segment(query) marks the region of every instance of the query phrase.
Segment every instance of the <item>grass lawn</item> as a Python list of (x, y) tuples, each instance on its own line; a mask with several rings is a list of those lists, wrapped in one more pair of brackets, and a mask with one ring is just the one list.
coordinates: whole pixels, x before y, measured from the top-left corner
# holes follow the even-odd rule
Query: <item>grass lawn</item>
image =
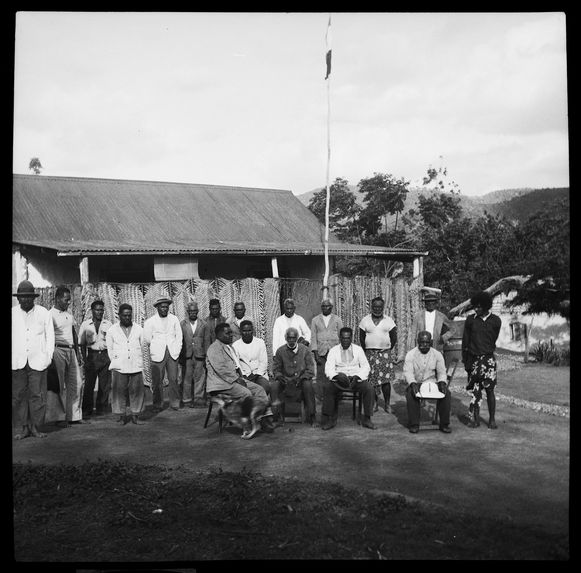
[(554, 366), (541, 363), (530, 362), (524, 363), (520, 369), (498, 371), (498, 381), (497, 392), (503, 394), (531, 401), (570, 407), (570, 366)]

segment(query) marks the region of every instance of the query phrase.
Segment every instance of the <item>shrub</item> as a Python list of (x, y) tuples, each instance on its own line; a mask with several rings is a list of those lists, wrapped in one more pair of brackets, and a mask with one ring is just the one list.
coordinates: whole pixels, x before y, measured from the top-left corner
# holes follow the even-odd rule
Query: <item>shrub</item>
[(533, 356), (537, 362), (543, 362), (557, 366), (566, 366), (570, 365), (570, 348), (565, 348), (561, 349), (554, 346), (552, 338), (549, 343), (542, 341), (533, 345), (528, 353)]

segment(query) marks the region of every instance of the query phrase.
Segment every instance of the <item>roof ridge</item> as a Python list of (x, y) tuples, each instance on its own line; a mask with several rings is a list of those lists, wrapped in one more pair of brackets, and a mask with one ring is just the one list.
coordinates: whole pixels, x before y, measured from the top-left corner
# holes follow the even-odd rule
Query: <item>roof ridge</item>
[(229, 185), (185, 182), (127, 179), (88, 177), (72, 176), (38, 175), (13, 173), (13, 177), (32, 178), (40, 177), (44, 179), (55, 179), (75, 181), (82, 181), (128, 183), (134, 183), (154, 185), (166, 185), (206, 187), (229, 189), (242, 189), (252, 191), (272, 191), (282, 193), (293, 192), (289, 189), (283, 189), (260, 187), (239, 186)]

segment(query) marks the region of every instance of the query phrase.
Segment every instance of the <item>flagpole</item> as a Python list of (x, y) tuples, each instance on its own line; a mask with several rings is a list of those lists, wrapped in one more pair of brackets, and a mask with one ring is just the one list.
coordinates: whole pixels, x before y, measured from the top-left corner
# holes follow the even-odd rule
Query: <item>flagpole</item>
[(323, 298), (328, 298), (329, 258), (329, 222), (330, 200), (330, 189), (329, 184), (330, 162), (331, 157), (330, 136), (330, 85), (331, 81), (330, 77), (331, 67), (331, 49), (330, 40), (331, 16), (329, 15), (328, 27), (326, 37), (327, 50), (326, 54), (327, 72), (326, 76), (327, 86), (327, 157), (326, 180), (326, 194), (325, 217), (325, 242), (324, 246), (325, 260), (325, 271), (323, 279)]

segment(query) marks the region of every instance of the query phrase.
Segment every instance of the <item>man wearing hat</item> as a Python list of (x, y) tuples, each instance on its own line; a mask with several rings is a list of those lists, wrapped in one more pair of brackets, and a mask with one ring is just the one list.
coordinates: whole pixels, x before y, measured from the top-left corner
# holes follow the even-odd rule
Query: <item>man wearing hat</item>
[(447, 375), (443, 354), (432, 347), (432, 337), (429, 331), (420, 331), (417, 336), (417, 346), (407, 353), (404, 360), (403, 373), (408, 386), (406, 390), (406, 398), (409, 428), (410, 433), (418, 433), (420, 420), (421, 398), (438, 398), (437, 409), (440, 422), (439, 429), (446, 434), (451, 432), (450, 426), (451, 394), (447, 386)]
[(452, 321), (443, 313), (437, 309), (439, 297), (436, 291), (425, 287), (423, 290), (423, 299), (425, 310), (418, 311), (415, 315), (412, 324), (412, 331), (415, 341), (420, 331), (428, 331), (432, 335), (433, 347), (440, 352), (443, 352), (444, 345), (453, 334), (453, 329)]
[(179, 319), (174, 315), (169, 313), (169, 306), (173, 301), (163, 296), (157, 298), (154, 303), (157, 313), (145, 321), (143, 328), (143, 341), (149, 349), (151, 361), (151, 367), (153, 402), (153, 410), (158, 412), (163, 409), (163, 380), (166, 373), (168, 378), (169, 385), (168, 389), (170, 406), (173, 410), (178, 410), (180, 406), (180, 389), (178, 383), (178, 359), (181, 351), (183, 338), (182, 330)]
[(22, 439), (29, 436), (38, 437), (47, 436), (38, 429), (44, 423), (46, 404), (47, 369), (52, 360), (55, 342), (53, 322), (50, 313), (46, 308), (35, 304), (35, 299), (38, 295), (29, 281), (25, 280), (18, 285), (17, 292), (12, 294), (17, 298), (19, 304), (12, 308), (12, 408), (13, 424), (17, 431), (14, 439)]
[(368, 379), (370, 371), (370, 366), (364, 351), (360, 346), (352, 343), (352, 329), (348, 327), (341, 327), (339, 334), (340, 344), (333, 346), (328, 352), (325, 367), (324, 395), (322, 409), (322, 430), (332, 429), (336, 424), (338, 412), (338, 396), (342, 389), (360, 391), (363, 405), (364, 416), (361, 425), (366, 428), (375, 429), (376, 427), (371, 420), (375, 398), (375, 391)]

